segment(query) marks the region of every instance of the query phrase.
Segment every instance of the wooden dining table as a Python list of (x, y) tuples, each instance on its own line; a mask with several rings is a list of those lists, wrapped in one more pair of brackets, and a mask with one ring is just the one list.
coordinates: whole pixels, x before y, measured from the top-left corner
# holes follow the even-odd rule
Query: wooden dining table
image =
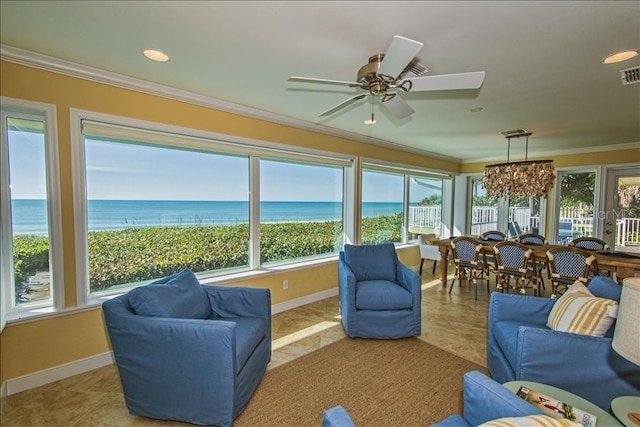
[[(618, 283), (622, 284), (623, 280), (628, 277), (634, 277), (636, 271), (640, 271), (640, 255), (629, 254), (624, 252), (601, 252), (591, 252), (594, 256), (598, 264), (599, 269), (615, 272)], [(451, 250), (451, 244), (452, 238), (436, 240), (433, 244), (438, 246), (441, 257), (440, 268), (440, 279), (443, 286), (446, 286), (448, 271), (448, 255)], [(549, 249), (565, 246), (557, 245), (545, 244), (547, 245), (524, 245), (532, 250), (534, 256), (537, 261), (546, 262), (547, 259), (546, 254)], [(478, 238), (478, 242), (483, 245), (482, 252), (486, 254), (493, 254), (493, 246), (499, 241), (485, 241)]]

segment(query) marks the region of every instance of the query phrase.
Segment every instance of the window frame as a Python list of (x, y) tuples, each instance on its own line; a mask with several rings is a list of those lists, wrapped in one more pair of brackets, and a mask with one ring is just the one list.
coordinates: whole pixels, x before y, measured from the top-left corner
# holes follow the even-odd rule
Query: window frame
[[(442, 179), (443, 183), (442, 192), (442, 206), (441, 219), (442, 223), (441, 238), (451, 230), (453, 217), (452, 204), (453, 199), (454, 175), (448, 172), (440, 171), (434, 169), (418, 168), (414, 166), (404, 164), (389, 162), (385, 162), (373, 159), (362, 158), (358, 174), (360, 178), (358, 190), (358, 194), (362, 195), (362, 178), (364, 170), (381, 173), (387, 173), (401, 175), (403, 180), (403, 221), (401, 235), (401, 241), (393, 244), (397, 246), (417, 243), (418, 239), (409, 239), (409, 217), (410, 195), (410, 187), (409, 182), (412, 177), (419, 177), (433, 179)], [(357, 227), (359, 236), (358, 241), (360, 241), (362, 214), (361, 210), (362, 198), (360, 197), (358, 203)]]
[[(464, 201), (465, 210), (464, 219), (464, 232), (460, 234), (471, 235), (472, 221), (473, 191), (472, 186), (473, 180), (483, 180), (482, 172), (462, 175), (465, 194)], [(509, 214), (509, 204), (507, 199), (503, 197), (499, 197), (497, 203), (497, 224), (496, 229), (505, 233), (509, 236), (508, 228)], [(546, 229), (547, 208), (549, 201), (549, 196), (547, 197), (540, 197), (540, 221), (539, 234), (545, 235)], [(551, 241), (551, 236), (546, 236), (549, 241)], [(552, 202), (555, 203), (555, 198)]]
[[(77, 279), (76, 298), (78, 307), (97, 303), (132, 288), (128, 287), (112, 292), (91, 293), (89, 287), (88, 252), (87, 238), (88, 234), (86, 200), (86, 166), (84, 142), (83, 125), (107, 127), (116, 134), (120, 132), (139, 131), (138, 137), (150, 139), (141, 142), (155, 141), (154, 145), (190, 149), (218, 154), (246, 155), (249, 159), (249, 198), (250, 210), (249, 215), (250, 233), (248, 254), (250, 263), (247, 268), (208, 274), (202, 277), (203, 282), (240, 275), (250, 275), (266, 270), (275, 270), (294, 265), (335, 258), (338, 254), (326, 254), (315, 257), (298, 258), (270, 264), (266, 267), (260, 265), (260, 159), (297, 162), (320, 166), (324, 165), (339, 166), (343, 168), (343, 181), (345, 186), (353, 168), (357, 157), (303, 148), (295, 149), (287, 145), (193, 129), (76, 109), (70, 109), (74, 211), (76, 275)], [(343, 232), (346, 240), (348, 218), (343, 217)], [(347, 204), (348, 196), (343, 189), (343, 206)], [(343, 215), (347, 214), (349, 209), (343, 208)]]
[(593, 209), (594, 213), (593, 222), (593, 236), (598, 237), (602, 226), (602, 222), (598, 217), (597, 213), (602, 210), (601, 201), (604, 199), (601, 197), (604, 192), (602, 188), (604, 184), (603, 175), (604, 166), (592, 165), (587, 166), (567, 167), (556, 168), (556, 178), (553, 189), (553, 208), (551, 212), (550, 231), (550, 235), (546, 237), (551, 242), (557, 242), (559, 237), (559, 232), (561, 185), (561, 179), (563, 175), (575, 173), (595, 173), (594, 192), (594, 200)]
[[(59, 189), (60, 178), (59, 169), (59, 158), (57, 138), (57, 114), (55, 105), (0, 96), (2, 139), (0, 146), (1, 183), (0, 190), (1, 211), (0, 216), (0, 261), (2, 265), (2, 289), (0, 293), (0, 331), (5, 327), (6, 321), (63, 310), (65, 305), (62, 232), (61, 195)], [(44, 132), (45, 171), (46, 181), (49, 251), (49, 270), (51, 281), (51, 300), (44, 303), (34, 303), (17, 306), (13, 303), (14, 290), (13, 265), (13, 234), (11, 220), (11, 210), (8, 167), (9, 165), (6, 121), (7, 117), (39, 121), (43, 122)], [(6, 230), (11, 231), (7, 235)]]

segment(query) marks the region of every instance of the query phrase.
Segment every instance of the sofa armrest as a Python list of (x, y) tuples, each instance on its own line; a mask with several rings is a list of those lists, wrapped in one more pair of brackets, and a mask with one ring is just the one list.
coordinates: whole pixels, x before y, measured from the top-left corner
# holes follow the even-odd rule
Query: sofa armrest
[(512, 321), (522, 320), (529, 324), (536, 324), (545, 327), (550, 311), (557, 300), (553, 299), (513, 294), (505, 294), (497, 292), (493, 292), (490, 297), (490, 302), (488, 314), (488, 323), (489, 329), (496, 322), (513, 320)]
[(491, 420), (506, 417), (517, 417), (544, 413), (528, 403), (495, 381), (478, 371), (472, 371), (464, 374), (464, 418), (470, 425), (475, 426)]
[(356, 427), (346, 410), (341, 406), (335, 406), (335, 407), (325, 410), (323, 414), (323, 418), (322, 427)]
[(212, 310), (219, 318), (244, 317), (256, 317), (265, 319), (270, 321), (271, 315), (271, 307), (270, 290), (261, 288), (208, 286), (202, 286), (207, 293), (211, 304)]
[(640, 368), (618, 355), (611, 346), (612, 338), (588, 336), (539, 328), (521, 326), (519, 330), (515, 366), (515, 377), (519, 380), (533, 381), (555, 386), (581, 396), (607, 411), (612, 399), (621, 395), (640, 395)]

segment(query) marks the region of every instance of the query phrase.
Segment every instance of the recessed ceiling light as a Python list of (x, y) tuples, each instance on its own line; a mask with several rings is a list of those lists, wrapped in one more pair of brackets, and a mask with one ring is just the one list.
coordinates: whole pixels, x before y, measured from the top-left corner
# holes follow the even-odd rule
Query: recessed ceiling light
[(638, 51), (634, 50), (630, 50), (626, 51), (620, 52), (610, 55), (603, 60), (603, 63), (608, 64), (618, 63), (632, 58), (638, 56)]
[(143, 51), (143, 53), (148, 59), (159, 62), (165, 62), (169, 60), (169, 56), (164, 53), (164, 52), (156, 50), (151, 49), (147, 49)]

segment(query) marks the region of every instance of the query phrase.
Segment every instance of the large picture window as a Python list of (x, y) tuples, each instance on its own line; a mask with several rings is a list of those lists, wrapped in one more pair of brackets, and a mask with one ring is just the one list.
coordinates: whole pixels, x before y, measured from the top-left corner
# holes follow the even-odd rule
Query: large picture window
[(343, 242), (343, 168), (269, 160), (262, 160), (260, 164), (261, 201), (260, 206), (260, 257), (261, 263), (277, 262), (312, 256), (336, 253), (341, 249)]
[(361, 239), (363, 244), (371, 244), (387, 242), (399, 243), (404, 241), (403, 237), (404, 211), (404, 175), (364, 169), (362, 173), (362, 201), (361, 210), (362, 214), (361, 227)]
[(147, 145), (134, 142), (92, 138), (88, 135), (85, 141), (87, 234), (88, 241), (89, 283), (91, 293), (105, 291), (171, 274), (184, 268), (200, 273), (248, 266), (249, 218), (248, 184), (249, 178), (248, 157), (231, 156), (172, 147)]
[(451, 193), (450, 175), (415, 169), (399, 165), (381, 164), (365, 162), (362, 173), (361, 236), (362, 244), (371, 244), (387, 242), (404, 243), (416, 241), (421, 234), (435, 234), (438, 238), (448, 233), (443, 207)]
[(93, 113), (72, 113), (80, 124), (75, 174), (78, 187), (74, 193), (81, 208), (77, 215), (85, 220), (76, 232), (79, 251), (78, 276), (85, 276), (86, 291), (77, 298), (82, 302), (118, 292), (188, 268), (206, 281), (217, 276), (259, 269), (265, 265), (292, 263), (337, 253), (344, 242), (345, 176), (353, 161), (314, 152), (301, 153), (261, 144), (214, 139), (213, 135), (165, 126), (142, 123), (150, 128), (136, 128), (137, 121), (122, 119), (132, 125), (104, 122), (85, 117)]
[(50, 128), (55, 114), (54, 108), (24, 102), (3, 99), (2, 118), (2, 143), (0, 147), (0, 255), (2, 270), (2, 327), (8, 314), (32, 310), (45, 311), (62, 307), (61, 273), (62, 269), (59, 204), (58, 193), (53, 185), (58, 181), (55, 131)]

